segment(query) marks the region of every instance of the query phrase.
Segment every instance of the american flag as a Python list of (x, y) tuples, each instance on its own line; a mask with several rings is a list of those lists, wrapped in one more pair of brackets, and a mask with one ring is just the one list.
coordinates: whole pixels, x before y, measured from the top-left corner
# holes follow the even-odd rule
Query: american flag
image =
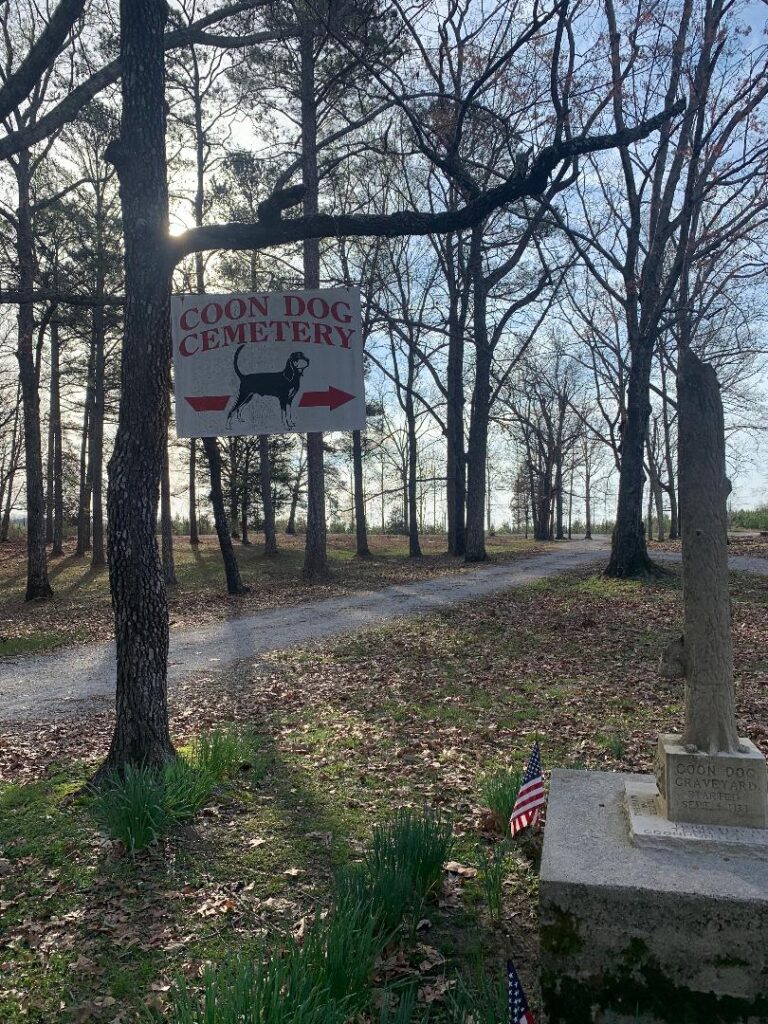
[(537, 820), (539, 813), (539, 808), (545, 804), (540, 749), (536, 741), (529, 759), (510, 819), (510, 832), (513, 837), (524, 828), (532, 824)]
[(509, 1024), (535, 1024), (535, 1020), (530, 1010), (519, 978), (512, 961), (508, 961), (507, 967), (508, 979), (508, 1007), (509, 1013), (508, 1018)]

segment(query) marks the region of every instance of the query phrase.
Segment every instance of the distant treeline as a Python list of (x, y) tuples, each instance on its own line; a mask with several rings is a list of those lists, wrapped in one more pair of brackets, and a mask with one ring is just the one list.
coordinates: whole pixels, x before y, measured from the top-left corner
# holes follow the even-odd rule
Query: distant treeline
[(739, 510), (731, 514), (730, 520), (732, 528), (738, 528), (760, 530), (768, 530), (768, 505), (762, 505), (755, 509)]

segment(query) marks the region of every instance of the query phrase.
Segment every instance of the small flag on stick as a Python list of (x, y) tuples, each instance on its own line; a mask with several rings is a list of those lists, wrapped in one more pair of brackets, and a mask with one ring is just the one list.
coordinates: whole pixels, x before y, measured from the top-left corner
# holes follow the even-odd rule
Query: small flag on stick
[(511, 960), (507, 963), (508, 979), (508, 1008), (509, 1012), (508, 1019), (509, 1024), (535, 1024), (535, 1020), (529, 1008), (519, 977)]
[(510, 833), (513, 837), (524, 828), (535, 823), (539, 815), (539, 809), (545, 804), (540, 749), (536, 741), (529, 759), (510, 819)]

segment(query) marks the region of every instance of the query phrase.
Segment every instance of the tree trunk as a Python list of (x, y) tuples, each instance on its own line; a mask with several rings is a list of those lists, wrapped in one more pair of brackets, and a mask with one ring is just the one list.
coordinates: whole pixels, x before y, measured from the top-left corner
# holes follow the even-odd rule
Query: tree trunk
[[(105, 343), (104, 310), (103, 305), (96, 305), (93, 314), (93, 390), (92, 417), (89, 433), (89, 459), (92, 494), (92, 567), (100, 567), (106, 565), (103, 518), (103, 443), (104, 417), (105, 359), (104, 347)], [(103, 290), (103, 283), (100, 279), (96, 297), (101, 297)]]
[(47, 460), (47, 488), (46, 503), (47, 513), (46, 536), (47, 541), (52, 544), (52, 556), (62, 556), (63, 526), (61, 522), (62, 510), (62, 483), (61, 479), (62, 465), (61, 447), (62, 443), (60, 385), (60, 349), (58, 320), (54, 314), (50, 327), (50, 365), (49, 438)]
[(197, 442), (197, 438), (192, 438), (190, 443), (188, 488), (189, 500), (189, 540), (191, 545), (199, 545), (199, 536), (197, 515), (196, 476), (197, 471), (196, 466)]
[[(18, 343), (17, 354), (23, 403), (27, 514), (27, 571), (26, 600), (47, 600), (53, 593), (48, 577), (45, 526), (44, 476), (43, 470), (39, 405), (39, 392), (33, 347), (34, 325), (34, 309), (32, 301), (18, 303)], [(30, 161), (28, 151), (19, 154), (15, 168), (18, 186), (19, 207), (17, 213), (17, 247), (19, 289), (22, 294), (31, 294), (34, 286), (35, 266), (34, 245), (30, 201)]]
[(591, 474), (589, 462), (585, 460), (585, 475), (584, 479), (585, 483), (585, 540), (592, 540), (592, 514), (591, 491)]
[(9, 538), (10, 516), (13, 505), (13, 489), (19, 462), (20, 447), (19, 436), (19, 422), (21, 401), (19, 392), (17, 392), (16, 403), (14, 413), (9, 464), (5, 481), (6, 490), (5, 499), (0, 526), (0, 542), (5, 543)]
[[(248, 491), (247, 484), (244, 484), (241, 494), (241, 542), (243, 546), (250, 546), (251, 542), (249, 536), (248, 511)], [(243, 478), (247, 481), (247, 467)]]
[[(328, 576), (327, 539), (325, 507), (324, 453), (322, 433), (307, 434), (307, 524), (303, 575), (306, 580), (321, 580)], [(303, 32), (300, 43), (301, 61), (301, 102), (303, 183), (306, 190), (303, 202), (303, 212), (305, 216), (317, 215), (319, 195), (317, 159), (317, 109), (315, 85), (314, 31), (311, 27)], [(319, 288), (320, 274), (320, 249), (318, 239), (305, 240), (303, 253), (305, 289)]]
[(714, 369), (700, 360), (686, 346), (680, 349), (678, 379), (680, 504), (683, 555), (686, 685), (684, 743), (708, 753), (738, 751), (738, 736), (735, 715), (727, 540), (727, 499), (731, 485), (726, 476), (724, 420), (719, 386)]
[(46, 456), (46, 481), (45, 504), (46, 519), (45, 532), (46, 544), (52, 544), (53, 540), (54, 498), (54, 464), (56, 440), (54, 425), (54, 395), (58, 387), (58, 368), (55, 364), (53, 333), (53, 326), (51, 332), (51, 345), (49, 401), (48, 436)]
[(260, 486), (263, 515), (265, 543), (264, 554), (269, 557), (273, 557), (279, 554), (275, 523), (275, 514), (272, 490), (272, 475), (268, 435), (259, 435)]
[(173, 547), (173, 533), (170, 484), (169, 455), (167, 439), (163, 456), (161, 486), (161, 552), (164, 580), (167, 585), (177, 585), (177, 580), (175, 569)]
[(221, 477), (221, 459), (217, 439), (213, 437), (206, 437), (202, 439), (209, 466), (211, 485), (210, 499), (213, 510), (215, 526), (224, 565), (228, 594), (233, 595), (247, 593), (249, 588), (243, 585), (231, 538), (230, 525), (225, 507)]
[(286, 530), (286, 535), (295, 535), (295, 524), (297, 508), (301, 490), (301, 485), (306, 463), (304, 445), (302, 445), (297, 471), (291, 495), (291, 501)]
[(356, 537), (356, 553), (359, 558), (368, 558), (371, 554), (368, 542), (365, 507), (362, 438), (361, 430), (354, 430), (352, 434), (355, 521)]
[(466, 497), (466, 460), (464, 439), (464, 334), (458, 318), (457, 299), (452, 304), (449, 313), (449, 333), (446, 390), (446, 439), (447, 443), (446, 466), (446, 487), (448, 538), (448, 550), (451, 555), (462, 557), (466, 552), (466, 530), (465, 519)]
[(127, 763), (161, 766), (175, 755), (168, 728), (167, 691), (168, 613), (162, 567), (155, 534), (159, 488), (168, 429), (170, 376), (169, 308), (172, 266), (167, 247), (168, 215), (165, 139), (164, 54), (163, 38), (168, 12), (165, 0), (121, 0), (122, 117), (120, 138), (106, 150), (119, 174), (125, 244), (125, 295), (121, 401), (114, 450), (109, 465), (108, 497), (109, 573), (115, 619), (117, 673), (115, 726), (109, 753), (97, 779), (110, 769), (120, 769)]
[(564, 540), (563, 521), (564, 517), (563, 494), (563, 478), (562, 453), (558, 450), (555, 463), (555, 524), (556, 522), (555, 537), (556, 540)]
[(486, 560), (484, 520), (486, 483), (485, 474), (489, 417), (490, 413), (492, 353), (488, 338), (486, 318), (486, 295), (482, 264), (482, 227), (476, 227), (472, 232), (470, 265), (472, 271), (473, 291), (474, 340), (476, 349), (475, 368), (475, 380), (473, 392), (467, 453), (466, 538), (465, 560), (470, 563)]
[(405, 406), (408, 442), (407, 491), (407, 498), (409, 549), (409, 558), (420, 558), (422, 554), (419, 538), (419, 525), (417, 503), (418, 452), (416, 430), (416, 423), (412, 389), (414, 381), (413, 356), (413, 350), (409, 348), (408, 363), (409, 363), (408, 386), (405, 397)]
[(662, 422), (664, 434), (664, 458), (668, 483), (667, 490), (670, 506), (670, 521), (669, 540), (677, 540), (679, 531), (678, 524), (677, 492), (675, 466), (672, 453), (671, 428), (667, 398), (665, 358), (662, 351), (660, 358), (662, 389)]
[(634, 347), (628, 385), (626, 417), (622, 434), (618, 503), (615, 526), (612, 538), (612, 550), (606, 574), (613, 577), (629, 577), (646, 574), (653, 569), (647, 552), (643, 521), (644, 447), (650, 413), (649, 389), (652, 347), (641, 339)]
[(82, 557), (90, 547), (91, 539), (91, 493), (92, 489), (91, 466), (89, 457), (91, 421), (93, 410), (94, 349), (92, 343), (89, 349), (88, 372), (83, 418), (83, 425), (81, 438), (77, 538), (76, 554)]

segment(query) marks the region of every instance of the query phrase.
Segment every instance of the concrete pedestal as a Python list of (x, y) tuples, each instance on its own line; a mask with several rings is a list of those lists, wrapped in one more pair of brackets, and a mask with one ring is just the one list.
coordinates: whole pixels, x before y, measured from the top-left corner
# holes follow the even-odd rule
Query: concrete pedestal
[[(761, 829), (737, 829), (744, 841), (708, 828), (700, 838), (686, 829), (685, 842), (669, 844), (669, 836), (649, 845), (635, 845), (631, 839), (626, 791), (640, 797), (653, 780), (647, 776), (555, 770), (551, 781), (541, 873), (540, 912), (543, 998), (547, 1024), (768, 1024), (768, 866)], [(635, 828), (653, 832), (652, 826), (637, 820)], [(634, 813), (649, 809), (636, 804)]]

